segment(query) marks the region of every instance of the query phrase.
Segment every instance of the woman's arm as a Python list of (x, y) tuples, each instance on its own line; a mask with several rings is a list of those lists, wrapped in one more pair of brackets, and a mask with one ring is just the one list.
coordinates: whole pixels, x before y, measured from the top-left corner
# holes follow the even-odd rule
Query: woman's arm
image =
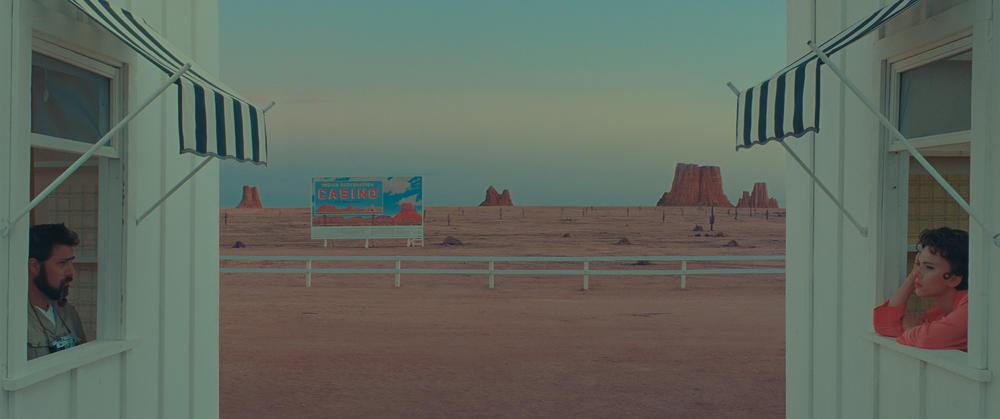
[(952, 312), (939, 319), (908, 329), (897, 338), (897, 342), (906, 345), (929, 349), (955, 349), (966, 350), (967, 345), (968, 305), (968, 299), (966, 295), (955, 307)]
[(916, 268), (910, 272), (904, 282), (889, 300), (889, 307), (905, 306), (908, 300), (915, 290)]
[(902, 322), (902, 328), (905, 330), (918, 326), (922, 325), (923, 323), (922, 315), (919, 313), (913, 312), (909, 312), (904, 315)]
[(892, 337), (897, 337), (903, 334), (904, 329), (902, 321), (905, 313), (905, 306), (910, 296), (915, 288), (914, 283), (916, 270), (914, 269), (907, 277), (904, 282), (889, 300), (874, 309), (873, 316), (873, 322), (874, 330), (880, 335)]

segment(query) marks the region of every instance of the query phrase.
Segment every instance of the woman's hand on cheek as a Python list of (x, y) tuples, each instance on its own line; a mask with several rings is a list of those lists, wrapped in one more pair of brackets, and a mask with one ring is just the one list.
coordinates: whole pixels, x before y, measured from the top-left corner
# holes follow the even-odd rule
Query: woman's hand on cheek
[(914, 286), (917, 276), (917, 269), (915, 266), (914, 268), (908, 275), (905, 281), (904, 282), (903, 286)]

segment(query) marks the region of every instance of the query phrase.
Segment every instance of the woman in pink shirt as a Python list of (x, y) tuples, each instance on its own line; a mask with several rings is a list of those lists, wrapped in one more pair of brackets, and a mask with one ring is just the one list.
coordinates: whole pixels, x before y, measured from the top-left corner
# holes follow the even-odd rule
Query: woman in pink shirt
[[(956, 349), (967, 352), (968, 297), (968, 232), (943, 227), (933, 230), (924, 230), (920, 236), (920, 251), (915, 259), (913, 269), (904, 282), (890, 299), (874, 309), (874, 330), (882, 336), (896, 337), (901, 344), (930, 349)], [(916, 296), (933, 298), (936, 304), (929, 308), (918, 318), (905, 316), (905, 308), (908, 300), (915, 290)]]

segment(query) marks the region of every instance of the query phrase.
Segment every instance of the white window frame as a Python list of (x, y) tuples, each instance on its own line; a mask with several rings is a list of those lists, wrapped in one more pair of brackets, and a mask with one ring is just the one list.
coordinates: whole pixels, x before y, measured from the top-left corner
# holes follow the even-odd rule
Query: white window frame
[[(959, 54), (972, 51), (972, 39), (970, 35), (924, 52), (904, 58), (890, 61), (889, 66), (889, 84), (888, 88), (890, 120), (898, 126), (900, 97), (899, 85), (902, 73)], [(972, 133), (971, 129), (920, 137), (908, 138), (913, 146), (919, 149), (924, 156), (970, 156), (969, 146), (971, 142)], [(904, 152), (908, 149), (903, 143), (893, 138), (889, 146), (889, 152)]]
[[(34, 33), (31, 51), (39, 53), (110, 79), (110, 107), (109, 111), (110, 121), (109, 127), (115, 123), (123, 114), (122, 105), (125, 101), (124, 67), (120, 62), (115, 65), (108, 62), (111, 60), (102, 60), (95, 58), (96, 54), (89, 54), (65, 45), (41, 33)], [(32, 146), (82, 154), (88, 151), (93, 144), (89, 143), (31, 132), (29, 134)], [(119, 158), (119, 137), (116, 136), (94, 153), (95, 156), (114, 158)]]
[[(882, 129), (882, 162), (880, 171), (881, 191), (879, 245), (876, 271), (879, 275), (876, 299), (880, 302), (889, 298), (908, 273), (906, 255), (912, 244), (907, 243), (908, 213), (908, 189), (910, 154), (902, 143), (893, 139)], [(971, 29), (947, 37), (936, 44), (889, 57), (883, 66), (883, 106), (894, 125), (899, 123), (899, 80), (902, 72), (968, 51), (973, 51), (973, 74), (978, 64), (973, 44), (974, 36)], [(986, 382), (991, 379), (990, 371), (981, 367), (978, 360), (986, 349), (978, 347), (980, 340), (973, 339), (974, 335), (985, 335), (985, 330), (974, 329), (978, 326), (982, 329), (982, 323), (972, 321), (975, 312), (970, 305), (969, 338), (969, 352), (930, 350), (900, 345), (893, 339), (871, 334), (871, 341), (896, 352), (943, 368), (975, 381)], [(974, 126), (967, 130), (908, 139), (925, 156), (970, 156), (970, 173), (973, 163), (970, 151), (975, 131)], [(973, 97), (971, 116), (973, 122), (982, 120), (982, 109), (978, 108)], [(983, 277), (982, 273), (976, 271), (970, 259), (969, 277)], [(976, 241), (970, 230), (970, 257)], [(983, 285), (970, 282), (970, 290)], [(977, 79), (974, 75), (972, 90), (976, 90)], [(976, 180), (970, 177), (970, 184)]]
[[(100, 148), (94, 155), (98, 162), (99, 176), (98, 255), (96, 260), (98, 264), (97, 331), (87, 331), (89, 340), (86, 344), (30, 360), (8, 353), (8, 376), (3, 377), (2, 386), (5, 391), (17, 390), (132, 348), (137, 342), (124, 340), (125, 241), (126, 233), (124, 221), (126, 176), (126, 130), (122, 130), (107, 145)], [(25, 60), (28, 71), (23, 73), (25, 86), (30, 84), (32, 52), (38, 52), (111, 79), (110, 116), (112, 125), (122, 118), (127, 105), (127, 67), (124, 62), (36, 31), (32, 35), (30, 46), (15, 54)], [(93, 145), (85, 142), (49, 136), (31, 132), (30, 123), (24, 122), (24, 139), (29, 143), (21, 151), (36, 147), (81, 155)], [(26, 322), (27, 295), (11, 307), (10, 321)], [(26, 347), (27, 336), (8, 328), (7, 340), (15, 345)], [(16, 114), (16, 118), (30, 117), (30, 105), (23, 102), (24, 111)], [(10, 241), (13, 246), (28, 246), (26, 239)]]

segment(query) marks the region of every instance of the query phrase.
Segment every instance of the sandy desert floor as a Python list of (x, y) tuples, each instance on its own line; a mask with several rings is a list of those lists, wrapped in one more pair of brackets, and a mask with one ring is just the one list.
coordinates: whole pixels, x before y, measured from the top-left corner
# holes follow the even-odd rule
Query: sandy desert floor
[[(589, 291), (582, 291), (579, 276), (497, 276), (495, 289), (488, 289), (486, 277), (469, 275), (406, 275), (400, 288), (394, 288), (392, 275), (313, 275), (312, 288), (305, 288), (303, 274), (221, 274), (221, 416), (228, 418), (261, 417), (731, 417), (767, 418), (784, 416), (784, 281), (781, 275), (689, 276), (686, 290), (680, 289), (679, 278), (637, 274), (633, 276), (591, 276)], [(784, 210), (749, 216), (745, 208), (737, 219), (716, 207), (715, 229), (726, 237), (707, 237), (691, 230), (698, 224), (708, 230), (708, 209), (637, 207), (507, 207), (502, 210), (495, 207), (431, 207), (425, 211), (425, 247), (406, 248), (404, 240), (377, 240), (366, 250), (360, 240), (338, 241), (324, 249), (322, 241), (309, 240), (308, 209), (221, 210), (221, 254), (225, 255), (554, 256), (777, 255), (784, 254)], [(657, 262), (637, 267), (630, 262), (608, 262), (590, 269), (677, 269), (677, 262)], [(784, 266), (781, 262), (689, 263), (688, 268)], [(302, 262), (223, 262), (223, 266), (303, 267)], [(439, 246), (446, 235), (460, 239), (463, 246)], [(383, 262), (337, 264), (337, 266), (389, 267)], [(632, 245), (615, 244), (625, 237)], [(239, 240), (248, 247), (231, 248)]]

